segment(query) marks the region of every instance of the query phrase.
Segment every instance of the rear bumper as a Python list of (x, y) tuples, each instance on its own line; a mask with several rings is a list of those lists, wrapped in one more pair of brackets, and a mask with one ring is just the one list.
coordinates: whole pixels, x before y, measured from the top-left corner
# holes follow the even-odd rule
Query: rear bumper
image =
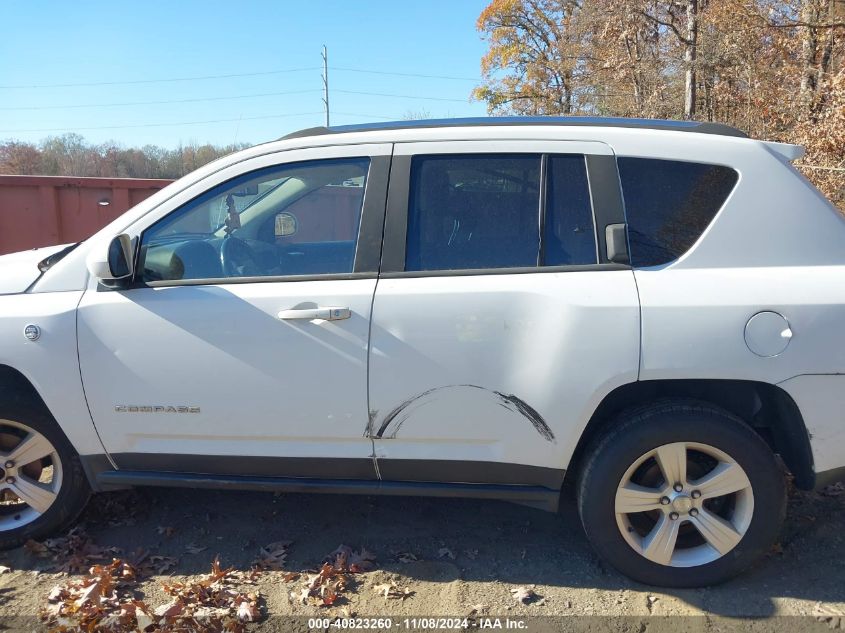
[(805, 424), (811, 447), (815, 477), (814, 488), (819, 488), (840, 480), (845, 480), (845, 375), (799, 375), (777, 385), (792, 397), (799, 409)]

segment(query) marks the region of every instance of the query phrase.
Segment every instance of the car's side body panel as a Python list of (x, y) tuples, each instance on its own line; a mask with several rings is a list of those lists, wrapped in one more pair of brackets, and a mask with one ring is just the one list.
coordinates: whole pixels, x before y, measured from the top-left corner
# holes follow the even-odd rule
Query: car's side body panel
[[(82, 291), (70, 292), (9, 295), (0, 298), (0, 365), (6, 365), (18, 371), (31, 383), (78, 452), (83, 455), (103, 453), (103, 447), (93, 427), (83, 392), (78, 363), (76, 331), (77, 306), (82, 296)], [(25, 327), (31, 324), (40, 328), (40, 337), (32, 342), (23, 335)]]
[[(643, 311), (643, 345), (641, 379), (710, 378), (755, 380), (775, 384), (801, 374), (845, 373), (845, 333), (841, 326), (845, 319), (845, 270), (837, 266), (691, 269), (669, 267), (664, 270), (635, 270)], [(763, 311), (771, 311), (782, 315), (789, 326), (771, 334), (784, 340), (785, 350), (773, 356), (758, 356), (746, 344), (746, 326), (754, 315)]]
[[(559, 481), (583, 429), (602, 397), (621, 384), (636, 381), (639, 356), (639, 318), (636, 292), (631, 271), (598, 271), (384, 279), (379, 282), (373, 314), (370, 390), (371, 425), (381, 476), (386, 479), (431, 480), (450, 469), (462, 481), (538, 483)], [(537, 467), (558, 473), (520, 469), (518, 465)], [(509, 469), (494, 468), (496, 464), (514, 465)]]
[[(81, 369), (92, 417), (108, 452), (120, 468), (254, 474), (273, 472), (271, 461), (264, 465), (251, 457), (281, 458), (275, 463), (277, 473), (292, 476), (319, 476), (321, 468), (329, 471), (333, 460), (348, 460), (348, 470), (334, 469), (335, 476), (374, 476), (371, 442), (361, 433), (367, 419), (366, 384), (366, 357), (369, 317), (375, 279), (257, 283), (159, 288), (139, 288), (118, 292), (87, 292), (79, 308), (79, 340)], [(349, 307), (352, 317), (338, 321), (281, 321), (278, 312), (306, 304)], [(175, 456), (164, 462), (154, 456)], [(197, 456), (211, 456), (203, 465)]]

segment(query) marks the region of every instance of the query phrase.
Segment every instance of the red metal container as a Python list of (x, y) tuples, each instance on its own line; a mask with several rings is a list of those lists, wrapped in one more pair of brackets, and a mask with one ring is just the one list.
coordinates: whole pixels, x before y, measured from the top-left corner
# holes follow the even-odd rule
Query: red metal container
[(116, 217), (170, 183), (171, 180), (118, 178), (79, 178), (69, 177), (0, 175), (0, 255), (42, 246), (80, 241), (88, 237)]

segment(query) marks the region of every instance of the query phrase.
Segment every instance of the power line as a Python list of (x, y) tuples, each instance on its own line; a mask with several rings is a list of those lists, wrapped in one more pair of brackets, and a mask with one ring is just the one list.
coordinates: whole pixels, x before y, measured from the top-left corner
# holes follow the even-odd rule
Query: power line
[(157, 123), (103, 126), (50, 128), (13, 130), (0, 130), (0, 133), (43, 132), (60, 132), (64, 131), (120, 129), (135, 128), (164, 127), (188, 125), (195, 125), (227, 122), (297, 117), (302, 116), (308, 116), (318, 114), (322, 114), (322, 111), (308, 112), (286, 114), (231, 118), (196, 121), (189, 121), (166, 123)]
[(359, 91), (341, 90), (336, 90), (333, 92), (348, 94), (387, 97), (420, 100), (425, 100), (442, 101), (464, 103), (468, 103), (468, 100), (464, 99), (459, 99), (439, 97), (430, 97), (413, 95), (409, 95), (386, 93), (380, 93)]
[(475, 78), (451, 76), (411, 73), (390, 72), (386, 71), (363, 69), (358, 68), (340, 67), (331, 67), (332, 70), (350, 72), (394, 76), (412, 77), (423, 78), (440, 79), (462, 81), (469, 81), (478, 82), (480, 78)]
[(101, 103), (34, 106), (0, 107), (0, 111), (25, 110), (75, 109), (84, 108), (118, 107), (127, 106), (185, 103), (214, 101), (219, 101), (289, 95), (320, 92), (320, 89), (303, 90), (228, 96), (195, 98), (171, 100), (165, 100), (130, 102)]
[[(162, 78), (95, 82), (17, 85), (0, 85), (0, 89), (8, 90), (17, 89), (40, 89), (86, 87), (182, 82), (245, 77), (251, 77), (321, 70), (322, 66), (316, 66), (255, 72)], [(423, 78), (478, 82), (479, 78), (475, 78), (417, 73), (394, 72), (361, 68), (341, 67), (328, 67), (332, 70), (337, 71), (403, 77)]]
[(381, 115), (367, 114), (346, 112), (336, 111), (335, 109), (334, 113), (339, 115), (355, 117), (369, 118), (387, 121), (397, 120), (397, 117), (389, 115)]
[(245, 73), (238, 73), (183, 77), (115, 81), (76, 83), (42, 84), (26, 85), (0, 85), (0, 89), (35, 89), (104, 86), (140, 84), (194, 81), (201, 80), (261, 76), (278, 74), (311, 71), (319, 69), (319, 67), (297, 68)]
[[(293, 95), (320, 92), (324, 93), (326, 89), (307, 89), (301, 90), (212, 97), (204, 97), (181, 99), (123, 102), (75, 104), (64, 104), (60, 105), (0, 107), (0, 111), (62, 110), (72, 109), (120, 107), (150, 105), (209, 102)], [(334, 90), (333, 92), (346, 94), (422, 100), (443, 101), (461, 103), (467, 103), (466, 99), (461, 99), (412, 95), (344, 90)]]

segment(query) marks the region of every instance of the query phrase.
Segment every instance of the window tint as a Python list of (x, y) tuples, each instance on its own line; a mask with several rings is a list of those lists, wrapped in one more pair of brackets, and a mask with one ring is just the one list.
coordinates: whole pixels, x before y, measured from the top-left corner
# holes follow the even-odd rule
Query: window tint
[(543, 263), (548, 266), (597, 264), (597, 255), (594, 223), (584, 155), (553, 155), (548, 158), (548, 185), (544, 239), (544, 252)]
[(369, 160), (364, 158), (304, 162), (273, 167), (250, 173), (213, 188), (162, 219), (142, 235), (143, 281), (214, 279), (230, 277), (273, 276), (345, 273), (352, 272)]
[(410, 271), (471, 269), (536, 266), (539, 248), (540, 155), (514, 155), (482, 155), (416, 156), (412, 162), (405, 268)]
[(633, 266), (650, 266), (668, 263), (683, 255), (702, 234), (722, 206), (738, 180), (738, 174), (733, 170), (723, 166), (665, 160), (619, 157), (618, 163), (626, 210), (632, 261)]

